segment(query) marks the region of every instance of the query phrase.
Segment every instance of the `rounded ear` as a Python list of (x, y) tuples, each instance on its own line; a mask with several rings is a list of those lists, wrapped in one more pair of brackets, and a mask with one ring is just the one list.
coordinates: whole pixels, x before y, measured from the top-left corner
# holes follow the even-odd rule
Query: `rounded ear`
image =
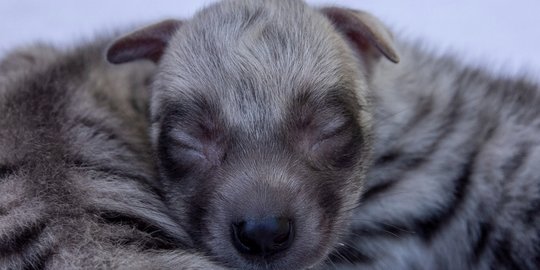
[(381, 54), (389, 60), (395, 63), (399, 62), (399, 56), (394, 48), (392, 38), (390, 33), (379, 20), (370, 14), (365, 12), (350, 9), (334, 7), (327, 7), (320, 10), (334, 25), (337, 30), (346, 36), (347, 39), (363, 54), (372, 54), (379, 55)]
[(154, 24), (141, 29), (137, 30), (118, 39), (112, 43), (107, 50), (106, 55), (107, 61), (114, 64), (118, 64), (132, 61), (140, 59), (147, 59), (157, 63), (162, 55), (169, 41), (176, 31), (182, 24), (182, 21), (176, 20), (166, 20), (159, 23)]

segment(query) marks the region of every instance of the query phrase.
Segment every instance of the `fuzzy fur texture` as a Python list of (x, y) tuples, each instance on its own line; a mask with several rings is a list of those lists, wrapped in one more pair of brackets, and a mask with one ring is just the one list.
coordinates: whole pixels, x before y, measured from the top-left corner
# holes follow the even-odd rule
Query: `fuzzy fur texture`
[[(371, 127), (366, 80), (356, 66), (352, 51), (324, 16), (299, 1), (225, 1), (201, 11), (191, 20), (182, 25), (170, 41), (161, 61), (152, 89), (152, 139), (159, 157), (161, 178), (166, 201), (176, 219), (193, 236), (198, 247), (227, 266), (245, 269), (300, 269), (317, 265), (332, 251), (347, 228), (351, 212), (359, 197), (367, 164), (371, 154)], [(292, 221), (295, 227), (295, 239), (288, 250), (265, 260), (239, 254), (233, 243), (231, 228), (235, 223), (274, 216), (283, 217)]]
[[(449, 58), (434, 58), (407, 44), (396, 42), (400, 64), (387, 62), (369, 40), (359, 40), (344, 27), (340, 9), (334, 18), (297, 0), (228, 0), (209, 6), (178, 27), (162, 56), (152, 50), (152, 59), (161, 59), (151, 87), (150, 122), (146, 121), (144, 98), (144, 82), (154, 68), (148, 63), (113, 68), (100, 63), (100, 44), (59, 57), (57, 50), (41, 47), (42, 57), (7, 58), (0, 67), (6, 76), (0, 76), (0, 113), (7, 116), (0, 119), (0, 185), (3, 195), (0, 202), (0, 261), (6, 268), (44, 265), (56, 268), (216, 268), (197, 253), (214, 258), (220, 265), (236, 269), (471, 269), (536, 269), (540, 262), (540, 176), (534, 171), (540, 160), (540, 87), (524, 80), (495, 79), (477, 70), (464, 69)], [(239, 253), (232, 244), (231, 225), (241, 220), (283, 215), (295, 222), (295, 241), (287, 251), (263, 260)], [(148, 142), (152, 142), (158, 161), (158, 181), (154, 178)], [(147, 139), (144, 129), (150, 123), (152, 137)], [(375, 22), (375, 31), (387, 31)]]
[[(539, 226), (540, 178), (534, 169), (539, 160), (539, 87), (526, 81), (493, 79), (479, 71), (462, 69), (450, 59), (434, 59), (407, 45), (397, 44), (402, 62), (396, 65), (373, 55), (369, 41), (360, 42), (345, 31), (339, 18), (331, 23), (320, 11), (308, 7), (300, 1), (224, 1), (205, 9), (181, 25), (164, 52), (153, 87), (152, 106), (152, 139), (159, 156), (161, 177), (167, 202), (177, 220), (194, 236), (198, 246), (228, 266), (253, 269), (296, 269), (308, 267), (366, 269), (533, 269), (540, 263)], [(289, 215), (298, 224), (296, 241), (284, 255), (259, 261), (239, 254), (231, 243), (230, 224), (246, 218), (277, 215)], [(349, 157), (351, 166), (332, 166), (339, 157)], [(366, 178), (364, 174), (366, 164), (372, 164)], [(374, 160), (370, 156), (372, 145), (375, 150)], [(351, 138), (361, 145), (349, 144)]]
[(170, 218), (156, 190), (154, 165), (147, 136), (147, 92), (145, 87), (156, 66), (150, 63), (138, 63), (115, 68), (105, 62), (102, 55), (108, 38), (66, 52), (46, 45), (38, 45), (13, 51), (0, 64), (0, 269), (201, 269), (218, 268), (199, 255), (189, 252), (190, 239)]
[(375, 109), (375, 159), (367, 178), (365, 191), (353, 218), (351, 234), (342, 255), (355, 262), (349, 269), (535, 269), (540, 263), (540, 174), (536, 171), (540, 160), (540, 88), (537, 84), (521, 79), (498, 79), (478, 70), (464, 68), (450, 58), (434, 58), (422, 52), (415, 46), (400, 43), (398, 47), (402, 61), (397, 66), (382, 62), (378, 65), (370, 82)]

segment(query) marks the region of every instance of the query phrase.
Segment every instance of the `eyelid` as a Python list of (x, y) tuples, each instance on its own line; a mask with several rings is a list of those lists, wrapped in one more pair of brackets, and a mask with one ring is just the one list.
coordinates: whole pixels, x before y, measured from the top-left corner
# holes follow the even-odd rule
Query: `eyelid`
[(321, 131), (321, 135), (319, 137), (319, 141), (328, 139), (329, 138), (333, 137), (339, 134), (343, 131), (349, 126), (350, 120), (348, 119), (342, 118), (338, 118), (340, 119), (336, 119), (323, 127)]
[(201, 141), (188, 133), (177, 129), (173, 129), (169, 134), (170, 137), (176, 144), (181, 146), (187, 149), (201, 153), (203, 152), (204, 147)]

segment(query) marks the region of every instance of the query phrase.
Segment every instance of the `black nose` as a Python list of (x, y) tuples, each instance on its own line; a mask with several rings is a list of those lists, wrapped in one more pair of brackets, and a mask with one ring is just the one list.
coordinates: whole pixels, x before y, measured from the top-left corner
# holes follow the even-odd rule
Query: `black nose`
[(270, 217), (268, 218), (247, 220), (237, 223), (233, 223), (232, 230), (233, 238), (233, 242), (237, 250), (245, 254), (265, 257), (287, 249), (292, 243), (294, 236), (293, 222), (290, 219)]

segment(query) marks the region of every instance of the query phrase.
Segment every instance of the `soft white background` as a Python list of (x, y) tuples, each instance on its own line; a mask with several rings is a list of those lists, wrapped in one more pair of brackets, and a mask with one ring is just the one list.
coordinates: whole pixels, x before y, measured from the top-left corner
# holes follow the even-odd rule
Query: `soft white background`
[[(413, 40), (420, 40), (435, 52), (445, 52), (450, 51), (464, 62), (470, 65), (482, 66), (499, 75), (525, 74), (540, 82), (540, 0), (366, 0), (308, 0), (312, 5), (335, 4), (369, 11), (379, 17), (401, 36)], [(134, 0), (102, 0), (86, 1), (64, 0), (55, 1), (37, 0), (0, 0), (0, 56), (12, 47), (38, 40), (50, 42), (60, 45), (66, 45), (104, 30), (109, 30), (124, 26), (159, 20), (165, 17), (187, 18), (200, 8), (214, 1)]]

